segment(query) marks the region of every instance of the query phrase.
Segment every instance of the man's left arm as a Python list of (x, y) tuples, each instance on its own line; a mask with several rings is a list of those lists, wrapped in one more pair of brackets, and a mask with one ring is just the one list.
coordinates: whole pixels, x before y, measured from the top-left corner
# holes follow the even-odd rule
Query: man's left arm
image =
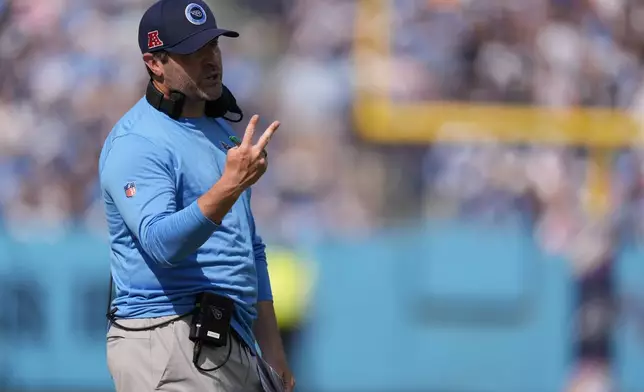
[(262, 356), (283, 378), (287, 391), (291, 391), (295, 385), (295, 381), (288, 364), (281, 337), (274, 308), (272, 292), (268, 270), (266, 254), (265, 249), (266, 247), (261, 237), (256, 233), (254, 220), (252, 221), (253, 247), (258, 280), (258, 297), (257, 310), (258, 316), (253, 327), (253, 332), (262, 352)]

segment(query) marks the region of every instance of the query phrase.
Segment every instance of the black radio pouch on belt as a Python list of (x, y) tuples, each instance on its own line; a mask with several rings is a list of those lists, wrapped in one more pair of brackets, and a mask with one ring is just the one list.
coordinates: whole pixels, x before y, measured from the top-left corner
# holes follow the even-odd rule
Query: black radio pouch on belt
[(234, 303), (232, 299), (211, 293), (202, 293), (197, 296), (195, 312), (192, 318), (189, 337), (195, 343), (199, 342), (204, 345), (210, 345), (218, 347), (226, 346), (228, 342), (230, 331), (230, 324), (234, 310)]
[[(226, 364), (232, 352), (231, 330), (230, 325), (233, 314), (235, 308), (233, 300), (227, 297), (205, 292), (198, 295), (196, 299), (195, 308), (190, 327), (189, 338), (194, 344), (193, 363), (197, 369), (203, 372), (209, 372), (217, 370)], [(203, 368), (199, 363), (199, 359), (203, 346), (224, 347), (228, 344), (228, 352), (223, 362), (212, 368)]]

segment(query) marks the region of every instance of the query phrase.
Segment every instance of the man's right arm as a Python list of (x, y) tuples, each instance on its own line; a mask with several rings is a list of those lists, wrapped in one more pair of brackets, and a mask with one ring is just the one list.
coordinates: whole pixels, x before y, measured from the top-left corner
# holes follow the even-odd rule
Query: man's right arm
[(235, 182), (224, 173), (218, 182), (207, 192), (198, 199), (197, 203), (203, 215), (215, 223), (220, 224), (225, 216), (243, 192)]
[[(138, 240), (146, 254), (161, 266), (171, 267), (176, 265), (203, 245), (217, 228), (241, 193), (233, 181), (223, 177), (207, 192), (196, 201), (182, 209), (177, 211), (175, 182), (170, 153), (157, 146), (142, 136), (132, 134), (118, 138), (114, 142), (104, 163), (100, 174), (102, 187), (108, 193), (128, 228)], [(126, 192), (125, 187), (129, 184), (134, 187), (134, 194)]]

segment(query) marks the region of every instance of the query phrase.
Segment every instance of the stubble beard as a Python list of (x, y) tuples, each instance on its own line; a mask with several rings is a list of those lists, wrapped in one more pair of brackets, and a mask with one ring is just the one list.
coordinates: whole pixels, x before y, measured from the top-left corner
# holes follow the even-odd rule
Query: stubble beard
[(222, 86), (221, 82), (216, 85), (210, 86), (206, 88), (201, 88), (195, 84), (195, 93), (199, 99), (207, 101), (212, 101), (216, 100), (221, 97), (222, 91)]
[(192, 79), (186, 76), (182, 76), (173, 81), (173, 90), (181, 92), (189, 99), (195, 101), (213, 101), (217, 99), (221, 96), (223, 87), (221, 82), (211, 86), (201, 87)]

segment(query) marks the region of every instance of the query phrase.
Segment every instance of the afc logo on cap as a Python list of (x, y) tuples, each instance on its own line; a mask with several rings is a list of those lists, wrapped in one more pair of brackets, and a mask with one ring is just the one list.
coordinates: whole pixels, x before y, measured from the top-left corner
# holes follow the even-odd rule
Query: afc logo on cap
[(160, 31), (156, 30), (148, 33), (148, 49), (152, 49), (163, 46), (164, 45), (163, 41), (159, 38), (159, 32)]

